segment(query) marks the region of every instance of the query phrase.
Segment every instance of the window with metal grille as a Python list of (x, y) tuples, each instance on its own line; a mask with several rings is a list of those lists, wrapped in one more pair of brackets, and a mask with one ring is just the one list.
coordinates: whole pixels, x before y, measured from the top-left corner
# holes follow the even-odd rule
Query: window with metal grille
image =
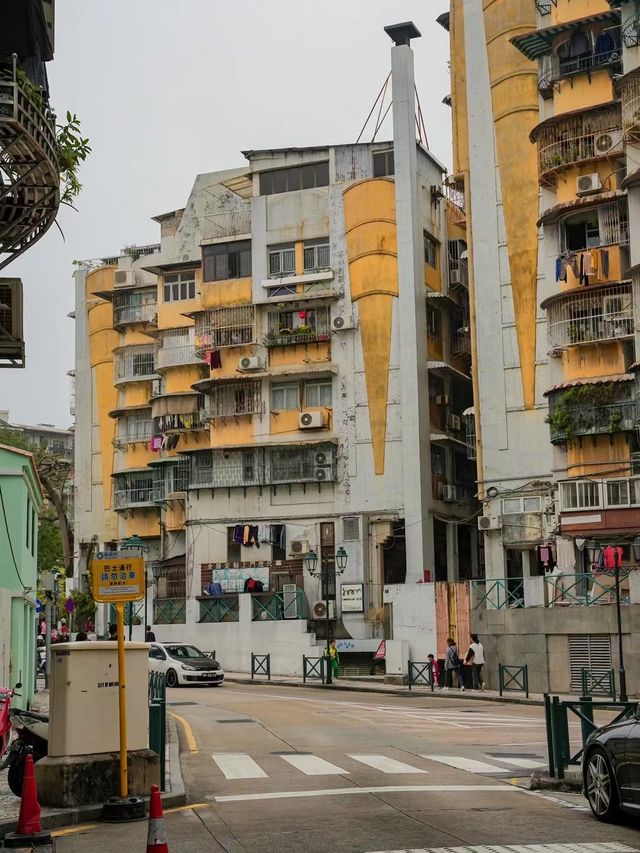
[(262, 382), (253, 381), (241, 381), (229, 383), (222, 383), (212, 388), (206, 400), (204, 407), (204, 416), (211, 419), (233, 417), (243, 415), (262, 414)]
[(569, 659), (571, 680), (570, 689), (577, 692), (582, 690), (582, 669), (589, 669), (597, 677), (604, 676), (612, 667), (611, 636), (604, 635), (579, 635), (569, 636)]
[(290, 333), (329, 334), (329, 306), (317, 306), (319, 307), (299, 310), (272, 312), (268, 314), (268, 331), (272, 334), (279, 335), (283, 333)]
[(145, 323), (154, 321), (157, 313), (157, 295), (156, 288), (142, 291), (126, 291), (119, 293), (114, 293), (113, 304), (114, 325), (129, 323)]
[(330, 268), (330, 247), (328, 241), (318, 242), (305, 242), (304, 247), (304, 272), (310, 272)]
[(438, 254), (438, 242), (428, 232), (424, 231), (423, 233), (424, 239), (424, 257), (425, 263), (433, 268), (437, 268)]
[(127, 348), (125, 351), (117, 353), (115, 363), (115, 373), (116, 381), (123, 380), (141, 378), (148, 378), (154, 375), (155, 371), (154, 366), (154, 348), (152, 344), (151, 346), (135, 346)]
[(251, 241), (245, 240), (221, 244), (204, 245), (202, 249), (203, 275), (204, 282), (234, 279), (251, 276)]
[(241, 305), (202, 311), (197, 314), (195, 320), (195, 336), (194, 341), (196, 352), (203, 353), (207, 351), (228, 347), (241, 346), (255, 342), (254, 333), (254, 323), (255, 313), (253, 305)]
[(120, 475), (115, 477), (114, 506), (117, 509), (138, 504), (147, 504), (152, 502), (153, 482), (153, 471), (149, 471)]
[(374, 177), (380, 177), (394, 175), (395, 171), (394, 164), (394, 152), (392, 148), (384, 151), (373, 152), (373, 173)]
[(352, 517), (347, 517), (343, 518), (343, 541), (360, 541), (360, 516), (354, 516)]
[(269, 248), (269, 275), (274, 276), (295, 275), (295, 249), (293, 244), (286, 245), (278, 246)]
[(314, 479), (315, 464), (313, 451), (308, 448), (296, 448), (292, 447), (271, 451), (271, 483), (285, 483), (299, 481), (306, 481)]
[[(278, 446), (278, 447), (204, 451), (193, 454), (189, 488), (222, 488), (312, 482), (320, 480), (333, 481), (335, 477), (335, 448), (331, 443), (306, 447)], [(322, 477), (317, 475), (322, 468)]]
[(267, 171), (260, 173), (260, 195), (276, 194), (325, 186), (329, 186), (329, 161), (322, 161), (315, 163), (281, 169)]
[(195, 270), (191, 270), (164, 276), (164, 284), (163, 291), (165, 303), (175, 301), (181, 301), (189, 299), (194, 299), (196, 294), (195, 285)]

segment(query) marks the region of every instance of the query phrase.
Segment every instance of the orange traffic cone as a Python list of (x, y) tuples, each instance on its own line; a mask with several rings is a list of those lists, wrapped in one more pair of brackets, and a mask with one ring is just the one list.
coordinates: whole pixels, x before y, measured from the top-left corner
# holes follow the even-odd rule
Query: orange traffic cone
[(147, 853), (169, 853), (165, 830), (160, 791), (158, 785), (152, 785), (151, 790), (149, 819), (147, 845)]
[(18, 822), (15, 832), (7, 834), (4, 839), (4, 846), (9, 848), (14, 847), (23, 847), (27, 845), (37, 846), (51, 843), (51, 833), (43, 832), (40, 818), (41, 812), (37, 794), (33, 759), (31, 755), (27, 755), (26, 759), (21, 801)]

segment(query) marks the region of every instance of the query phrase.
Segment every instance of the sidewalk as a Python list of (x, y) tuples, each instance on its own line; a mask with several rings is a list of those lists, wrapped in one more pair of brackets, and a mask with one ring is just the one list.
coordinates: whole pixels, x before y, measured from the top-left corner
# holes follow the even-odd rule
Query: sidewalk
[[(501, 696), (498, 691), (492, 690), (479, 691), (470, 689), (464, 691), (454, 688), (447, 690), (438, 687), (432, 691), (427, 685), (414, 685), (410, 690), (408, 685), (385, 683), (385, 676), (365, 676), (340, 678), (331, 685), (323, 685), (318, 678), (308, 678), (305, 684), (301, 676), (272, 675), (270, 682), (264, 675), (256, 676), (252, 681), (250, 673), (225, 672), (225, 682), (244, 684), (269, 684), (277, 686), (304, 688), (318, 688), (336, 691), (354, 691), (366, 693), (399, 696), (404, 698), (419, 697), (429, 697), (447, 699), (461, 699), (473, 701), (488, 701), (540, 706), (544, 704), (543, 694), (530, 693), (528, 699), (524, 693), (507, 691)], [(577, 700), (581, 697), (576, 695), (560, 695), (560, 700)]]
[[(175, 720), (167, 713), (166, 785), (166, 791), (162, 793), (163, 808), (184, 805), (187, 801), (180, 767), (178, 734)], [(43, 829), (52, 829), (80, 824), (100, 819), (102, 814), (102, 803), (72, 808), (60, 808), (42, 807), (41, 818)], [(20, 799), (14, 796), (7, 784), (7, 775), (5, 770), (0, 776), (0, 840), (8, 832), (14, 831), (18, 819)], [(47, 690), (41, 690), (34, 698), (33, 709), (43, 713), (48, 713), (49, 705), (49, 695)]]

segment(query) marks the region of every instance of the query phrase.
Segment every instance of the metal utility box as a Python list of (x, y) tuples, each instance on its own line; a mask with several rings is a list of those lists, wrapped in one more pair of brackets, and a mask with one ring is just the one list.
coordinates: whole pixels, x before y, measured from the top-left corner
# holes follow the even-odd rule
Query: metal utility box
[(409, 649), (409, 643), (405, 640), (386, 640), (385, 653), (385, 669), (386, 675), (404, 676), (408, 673)]
[[(52, 646), (50, 708), (49, 756), (69, 756), (119, 751), (119, 721), (117, 645), (115, 641), (68, 643)], [(128, 642), (125, 646), (126, 661), (127, 751), (148, 749), (148, 644)]]

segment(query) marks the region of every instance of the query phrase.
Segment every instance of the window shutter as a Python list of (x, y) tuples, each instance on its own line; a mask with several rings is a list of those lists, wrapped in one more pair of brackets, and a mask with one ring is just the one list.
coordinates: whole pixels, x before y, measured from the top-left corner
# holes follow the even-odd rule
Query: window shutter
[(343, 541), (359, 541), (361, 537), (360, 534), (360, 516), (355, 516), (351, 517), (343, 517)]
[(571, 680), (570, 689), (580, 692), (582, 688), (582, 668), (589, 669), (597, 676), (605, 675), (612, 667), (611, 640), (610, 635), (578, 635), (569, 637), (569, 656)]

